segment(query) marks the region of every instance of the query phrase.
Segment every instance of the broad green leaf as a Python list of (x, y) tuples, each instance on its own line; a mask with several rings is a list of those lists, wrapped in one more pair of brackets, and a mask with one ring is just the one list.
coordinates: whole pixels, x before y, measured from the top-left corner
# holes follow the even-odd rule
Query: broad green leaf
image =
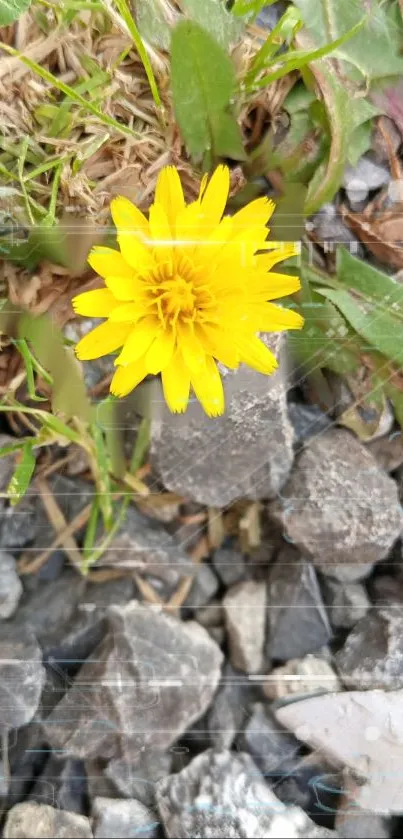
[(370, 349), (375, 349), (400, 366), (403, 366), (403, 322), (396, 317), (392, 312), (386, 312), (374, 301), (356, 300), (348, 291), (326, 288), (321, 288), (317, 291), (336, 305), (353, 329), (367, 341)]
[(194, 161), (200, 163), (203, 159), (206, 168), (210, 168), (219, 158), (245, 159), (240, 130), (232, 110), (232, 102), (236, 84), (234, 67), (228, 55), (206, 31), (197, 24), (190, 21), (182, 21), (173, 29), (171, 47), (171, 70), (172, 88), (175, 112), (184, 140)]
[(399, 54), (399, 42), (401, 38), (401, 32), (387, 12), (386, 5), (378, 0), (368, 0), (364, 3), (350, 0), (294, 0), (295, 6), (300, 10), (310, 37), (316, 47), (323, 46), (336, 39), (353, 27), (366, 15), (365, 23), (354, 36), (336, 49), (334, 57), (346, 62), (344, 69), (353, 79), (370, 83), (374, 80), (403, 73), (403, 59)]
[(5, 26), (15, 21), (28, 9), (31, 3), (31, 0), (0, 0), (0, 26)]
[(165, 50), (169, 49), (171, 33), (171, 28), (166, 13), (166, 7), (158, 0), (134, 0), (133, 5), (136, 19), (140, 33), (146, 41)]
[(387, 313), (389, 311), (403, 318), (403, 285), (388, 275), (372, 266), (367, 262), (354, 256), (343, 246), (337, 249), (336, 266), (337, 279), (346, 287), (352, 289), (365, 299), (379, 301)]
[(33, 450), (34, 441), (25, 443), (21, 455), (7, 489), (7, 494), (12, 506), (15, 506), (25, 494), (29, 486), (35, 467), (36, 462)]
[(244, 22), (237, 18), (226, 9), (224, 0), (180, 0), (180, 5), (187, 16), (206, 30), (221, 46), (226, 47), (236, 42), (240, 37), (244, 28)]
[(352, 167), (356, 166), (361, 157), (368, 151), (371, 149), (372, 143), (372, 123), (369, 121), (359, 126), (352, 133), (350, 137), (348, 153), (348, 162)]

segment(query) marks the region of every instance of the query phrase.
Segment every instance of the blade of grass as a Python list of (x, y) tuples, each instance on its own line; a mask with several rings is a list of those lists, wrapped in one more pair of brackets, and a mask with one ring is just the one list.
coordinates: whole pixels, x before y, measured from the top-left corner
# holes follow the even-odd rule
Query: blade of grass
[(27, 379), (27, 384), (29, 397), (34, 401), (47, 401), (46, 397), (41, 397), (36, 394), (35, 385), (33, 360), (27, 342), (23, 339), (16, 339), (15, 344), (24, 361)]
[[(163, 108), (158, 88), (152, 67), (146, 50), (143, 43), (141, 36), (133, 18), (129, 8), (125, 0), (115, 0), (115, 4), (133, 40), (143, 64), (150, 86), (155, 105), (159, 108)], [(109, 10), (111, 5), (105, 1), (104, 5)]]
[(0, 42), (0, 48), (12, 56), (17, 58), (33, 72), (70, 98), (74, 102), (93, 114), (103, 123), (112, 127), (120, 133), (134, 137), (139, 138), (139, 135), (130, 128), (120, 123), (112, 117), (105, 114), (97, 108), (89, 101), (75, 91), (71, 87), (55, 77), (53, 74), (9, 45)]

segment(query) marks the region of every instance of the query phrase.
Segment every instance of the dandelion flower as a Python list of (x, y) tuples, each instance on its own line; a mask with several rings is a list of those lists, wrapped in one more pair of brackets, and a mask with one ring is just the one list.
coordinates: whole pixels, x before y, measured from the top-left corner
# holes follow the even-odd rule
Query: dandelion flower
[(203, 178), (198, 199), (186, 206), (178, 171), (173, 167), (165, 167), (160, 173), (148, 219), (126, 197), (115, 198), (111, 204), (111, 214), (116, 227), (119, 250), (97, 246), (89, 254), (89, 263), (105, 284), (104, 288), (80, 294), (73, 299), (74, 312), (84, 316), (105, 318), (104, 322), (82, 338), (75, 348), (79, 360), (88, 360), (119, 351), (115, 361), (116, 370), (111, 383), (111, 393), (119, 397), (127, 396), (148, 374), (161, 374), (164, 395), (171, 412), (185, 412), (192, 390), (210, 417), (224, 413), (224, 393), (218, 363), (235, 370), (242, 363), (264, 374), (271, 375), (278, 365), (274, 355), (258, 337), (259, 333), (302, 328), (303, 320), (297, 312), (277, 306), (271, 301), (296, 292), (301, 287), (297, 277), (275, 273), (271, 270), (278, 262), (298, 253), (298, 245), (267, 243), (267, 223), (274, 209), (273, 203), (265, 197), (256, 199), (232, 216), (224, 216), (229, 190), (229, 169), (220, 164), (210, 179)]

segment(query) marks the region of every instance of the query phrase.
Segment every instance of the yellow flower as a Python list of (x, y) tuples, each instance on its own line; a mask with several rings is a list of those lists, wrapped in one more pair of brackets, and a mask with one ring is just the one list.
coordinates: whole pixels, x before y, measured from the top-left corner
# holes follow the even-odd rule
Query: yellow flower
[(229, 169), (221, 164), (210, 179), (203, 178), (198, 199), (186, 206), (178, 171), (173, 167), (165, 167), (159, 174), (154, 202), (147, 218), (125, 197), (115, 198), (111, 204), (112, 218), (117, 229), (119, 250), (95, 246), (89, 257), (90, 266), (105, 280), (105, 288), (80, 294), (73, 301), (74, 311), (81, 315), (107, 319), (78, 342), (76, 353), (80, 360), (92, 359), (121, 350), (115, 361), (116, 370), (111, 383), (111, 392), (120, 398), (127, 395), (149, 374), (161, 374), (165, 399), (172, 412), (185, 412), (191, 388), (209, 416), (220, 416), (224, 410), (224, 393), (217, 362), (235, 370), (241, 362), (264, 374), (272, 374), (278, 365), (275, 358), (256, 333), (302, 328), (303, 320), (297, 312), (277, 306), (270, 301), (296, 292), (300, 287), (298, 277), (270, 272), (274, 265), (298, 252), (297, 244), (281, 245), (267, 242), (267, 223), (274, 209), (273, 203), (265, 197), (256, 199), (232, 216), (223, 216), (229, 193)]

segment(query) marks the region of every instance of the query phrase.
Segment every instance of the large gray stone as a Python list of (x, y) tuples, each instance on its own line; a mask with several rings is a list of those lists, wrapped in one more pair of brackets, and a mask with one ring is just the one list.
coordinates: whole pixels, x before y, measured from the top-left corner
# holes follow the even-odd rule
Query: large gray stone
[(280, 500), (272, 503), (270, 510), (276, 521), (282, 524), (288, 539), (297, 545), (304, 553), (312, 558), (312, 562), (330, 574), (332, 566), (344, 564), (356, 565), (376, 562), (384, 558), (402, 531), (403, 525), (403, 512), (399, 501), (396, 483), (381, 469), (369, 450), (346, 429), (332, 429), (308, 443), (296, 463), (289, 481), (282, 492)]
[(270, 790), (250, 756), (243, 753), (234, 754), (228, 751), (207, 750), (193, 759), (191, 763), (176, 775), (172, 775), (157, 784), (157, 802), (167, 837), (203, 839), (227, 837), (231, 839), (262, 839), (274, 839), (280, 836), (289, 839), (316, 837), (330, 837), (335, 835), (323, 828), (317, 827), (299, 807), (284, 805)]
[(42, 659), (41, 652), (35, 639), (22, 632), (18, 633), (10, 627), (4, 628), (1, 633), (0, 644), (0, 729), (7, 729), (18, 728), (30, 722), (38, 707), (45, 678), (45, 671), (42, 665)]
[(241, 729), (248, 714), (251, 703), (255, 699), (258, 688), (247, 677), (235, 671), (228, 662), (224, 669), (220, 687), (215, 695), (211, 706), (206, 715), (206, 725), (209, 735), (210, 744), (219, 748), (230, 748), (237, 734)]
[(265, 636), (266, 608), (266, 583), (248, 581), (237, 584), (228, 590), (223, 600), (223, 605), (229, 642), (230, 656), (231, 662), (234, 667), (247, 673), (257, 673), (263, 665), (263, 652)]
[(53, 745), (64, 750), (67, 755), (84, 758), (111, 759), (138, 753), (142, 748), (166, 749), (208, 708), (220, 678), (220, 669), (223, 657), (219, 648), (200, 625), (195, 622), (182, 622), (152, 607), (132, 601), (123, 607), (111, 607), (108, 614), (109, 631), (105, 639), (79, 671), (72, 686), (45, 723), (46, 736)]
[(352, 628), (368, 611), (371, 607), (371, 602), (363, 585), (358, 582), (352, 583), (342, 584), (337, 581), (330, 578), (324, 578), (322, 584), (322, 590), (327, 608), (330, 621), (333, 627), (338, 628)]
[(4, 829), (4, 839), (92, 839), (92, 833), (89, 820), (84, 816), (57, 809), (45, 804), (33, 802), (24, 802), (13, 807), (8, 813)]
[(17, 572), (16, 562), (13, 556), (1, 550), (0, 551), (0, 619), (7, 619), (11, 617), (16, 610), (23, 590), (22, 584)]
[(59, 755), (51, 754), (46, 763), (43, 771), (36, 779), (34, 784), (30, 790), (29, 799), (40, 803), (46, 803), (59, 809), (68, 811), (73, 813), (84, 814), (86, 810), (87, 778), (84, 763), (78, 760), (70, 759), (65, 760)]
[(269, 571), (267, 602), (267, 655), (269, 659), (287, 660), (300, 657), (318, 650), (329, 641), (332, 634), (313, 565), (302, 558), (292, 547), (286, 546), (280, 553), (275, 564)]
[(403, 617), (400, 607), (389, 606), (389, 609), (380, 610), (374, 609), (369, 612), (357, 623), (348, 636), (342, 648), (336, 653), (335, 660), (341, 680), (350, 687), (363, 689), (374, 688), (394, 689), (403, 687)]
[(401, 814), (403, 807), (403, 780), (402, 776), (403, 754), (403, 690), (393, 691), (371, 690), (334, 693), (310, 698), (278, 708), (275, 713), (279, 722), (293, 732), (297, 738), (322, 754), (334, 765), (349, 768), (358, 780), (354, 798), (357, 808), (380, 814)]
[(112, 539), (102, 557), (102, 564), (119, 568), (126, 568), (145, 575), (150, 575), (163, 581), (169, 586), (175, 587), (182, 575), (189, 575), (194, 573), (195, 568), (179, 541), (168, 532), (161, 523), (143, 515), (131, 506), (119, 531)]
[(153, 749), (147, 749), (131, 761), (127, 759), (117, 759), (109, 762), (105, 770), (105, 775), (113, 784), (120, 796), (138, 800), (146, 807), (152, 807), (155, 802), (155, 786), (157, 782), (170, 774), (173, 756), (171, 751), (157, 751)]
[(265, 777), (266, 781), (274, 783), (283, 775), (292, 774), (299, 760), (300, 744), (288, 731), (279, 727), (278, 722), (269, 708), (260, 703), (256, 703), (242, 733), (239, 738), (240, 749), (251, 755), (258, 767)]
[(293, 463), (293, 432), (287, 410), (287, 374), (285, 356), (285, 337), (283, 333), (264, 337), (267, 343), (280, 360), (279, 368), (273, 376), (264, 376), (242, 365), (237, 372), (223, 371), (226, 400), (225, 416), (212, 419), (205, 416), (198, 404), (192, 404), (185, 417), (171, 415), (167, 410), (152, 423), (152, 459), (166, 487), (173, 491), (214, 507), (223, 507), (242, 496), (253, 500), (275, 497), (286, 481)]
[(99, 797), (94, 799), (92, 810), (94, 839), (128, 839), (128, 837), (138, 837), (138, 839), (152, 839), (159, 836), (159, 819), (156, 814), (149, 810), (140, 802), (136, 800), (127, 800)]

